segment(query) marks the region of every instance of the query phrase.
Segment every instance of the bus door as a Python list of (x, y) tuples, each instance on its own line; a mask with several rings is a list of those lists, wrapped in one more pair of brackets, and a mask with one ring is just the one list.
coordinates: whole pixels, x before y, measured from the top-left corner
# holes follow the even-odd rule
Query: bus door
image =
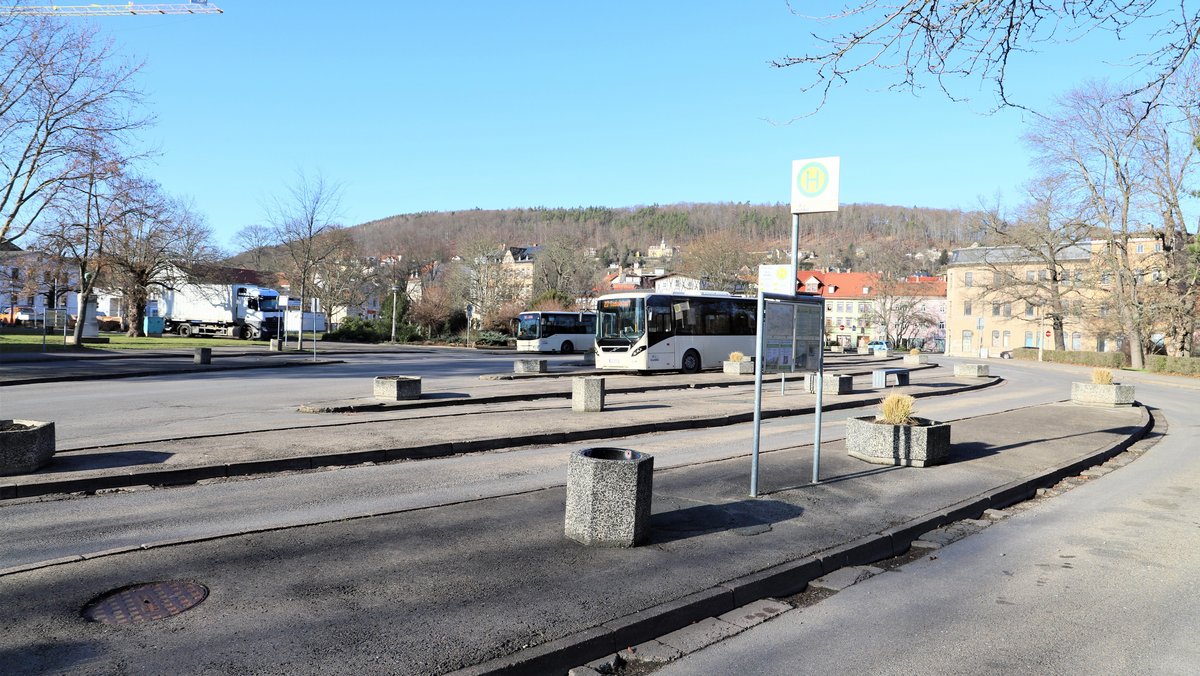
[(669, 297), (656, 297), (652, 296), (647, 299), (646, 313), (648, 355), (647, 362), (650, 369), (672, 369), (677, 368), (677, 361), (675, 352), (677, 340), (673, 328), (673, 321), (672, 310)]

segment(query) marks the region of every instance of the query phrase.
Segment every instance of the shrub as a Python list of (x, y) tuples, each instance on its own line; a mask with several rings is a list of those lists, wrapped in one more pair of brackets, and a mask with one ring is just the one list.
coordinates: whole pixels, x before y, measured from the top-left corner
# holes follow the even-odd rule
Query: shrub
[(494, 331), (481, 331), (475, 338), (475, 345), (496, 346), (507, 346), (509, 337), (505, 334)]
[[(1043, 360), (1049, 362), (1081, 365), (1114, 369), (1119, 369), (1126, 366), (1126, 356), (1120, 352), (1061, 351), (1047, 349), (1043, 351)], [(1025, 347), (1012, 350), (1012, 354), (1016, 359), (1038, 360), (1038, 349)]]
[(329, 341), (356, 342), (365, 342), (376, 343), (390, 339), (390, 325), (386, 327), (379, 321), (356, 317), (348, 317), (339, 324), (337, 330), (325, 333), (322, 340)]
[(745, 356), (742, 352), (734, 351), (729, 354), (728, 360), (731, 362), (740, 362), (744, 360)]
[(1113, 375), (1111, 370), (1102, 368), (1094, 368), (1091, 373), (1091, 380), (1093, 384), (1106, 385), (1111, 385), (1113, 382)]
[(876, 417), (877, 421), (895, 425), (912, 424), (915, 411), (915, 397), (898, 393), (894, 393), (889, 395), (881, 401), (880, 412)]

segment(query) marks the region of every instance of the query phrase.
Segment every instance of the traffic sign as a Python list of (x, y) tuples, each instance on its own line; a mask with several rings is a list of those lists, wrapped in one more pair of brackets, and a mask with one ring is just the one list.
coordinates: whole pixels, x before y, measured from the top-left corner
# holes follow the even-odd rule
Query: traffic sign
[(793, 160), (791, 188), (791, 213), (796, 214), (806, 213), (837, 212), (839, 205), (840, 157), (824, 157), (798, 160)]
[(1047, 337), (1050, 337), (1052, 334), (1053, 333), (1049, 330), (1048, 329), (1045, 333), (1046, 338)]

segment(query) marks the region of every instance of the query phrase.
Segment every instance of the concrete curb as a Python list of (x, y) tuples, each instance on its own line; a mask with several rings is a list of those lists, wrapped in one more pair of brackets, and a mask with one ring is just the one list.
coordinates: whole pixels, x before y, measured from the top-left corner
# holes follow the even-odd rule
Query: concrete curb
[[(84, 492), (147, 485), (153, 486), (187, 484), (203, 480), (290, 471), (302, 471), (337, 466), (432, 458), (529, 446), (546, 446), (612, 438), (611, 428), (602, 428), (526, 435), (515, 438), (490, 438), (436, 443), (400, 448), (364, 450), (258, 460), (183, 468), (133, 472), (78, 479), (51, 480), (21, 484), (0, 484), (0, 500), (33, 497), (52, 494)], [(621, 429), (622, 435), (627, 436), (734, 425), (753, 421), (753, 412), (707, 418), (687, 419), (629, 425)], [(955, 389), (916, 393), (917, 397), (942, 396), (981, 389), (1003, 382), (997, 376)], [(763, 420), (814, 413), (814, 406), (762, 412)], [(875, 405), (873, 400), (834, 402), (823, 406), (824, 411), (852, 409)]]
[(786, 596), (802, 591), (811, 581), (845, 566), (864, 565), (903, 553), (920, 534), (962, 519), (979, 517), (985, 509), (1001, 509), (1033, 496), (1038, 488), (1050, 485), (1119, 454), (1144, 437), (1153, 427), (1153, 416), (1140, 403), (1142, 414), (1141, 426), (1133, 435), (1109, 448), (1085, 455), (1051, 469), (992, 490), (966, 501), (826, 551), (731, 580), (674, 601), (667, 602), (541, 645), (451, 673), (456, 675), (511, 674), (562, 672), (629, 646), (640, 644), (707, 618), (717, 616), (759, 599)]
[(122, 379), (167, 375), (198, 374), (227, 371), (325, 365), (346, 363), (342, 360), (298, 361), (284, 363), (245, 365), (213, 365), (197, 368), (188, 363), (181, 368), (144, 371), (125, 373), (93, 374), (85, 376), (54, 376), (19, 379), (11, 379), (0, 382), (0, 387), (65, 382)]
[[(531, 401), (541, 399), (571, 398), (572, 392), (531, 393), (508, 395), (495, 395), (475, 398), (467, 397), (444, 399), (415, 400), (402, 402), (373, 402), (338, 405), (302, 404), (297, 410), (303, 413), (339, 413), (374, 412), (420, 408), (434, 408), (450, 406), (492, 403), (505, 403), (515, 401)], [(606, 388), (606, 394), (629, 394), (687, 389), (705, 389), (743, 386), (754, 383), (739, 379), (729, 381), (664, 385), (650, 385), (620, 388)], [(597, 371), (582, 371), (563, 374), (522, 374), (522, 379), (577, 377), (578, 376), (624, 374), (629, 372)], [(871, 371), (856, 371), (838, 374), (857, 376), (868, 375)], [(937, 368), (938, 364), (930, 364), (908, 370), (913, 371)], [(778, 382), (778, 378), (763, 381), (774, 383)], [(957, 391), (971, 391), (965, 388)]]

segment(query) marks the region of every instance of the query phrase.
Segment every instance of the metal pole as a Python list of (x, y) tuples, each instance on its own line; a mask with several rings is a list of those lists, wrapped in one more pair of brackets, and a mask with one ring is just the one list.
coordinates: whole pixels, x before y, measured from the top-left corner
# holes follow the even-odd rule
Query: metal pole
[(752, 459), (750, 491), (750, 497), (758, 497), (758, 485), (761, 417), (763, 370), (764, 366), (764, 346), (765, 332), (764, 328), (765, 310), (765, 301), (763, 293), (760, 288), (757, 299), (756, 324), (757, 328), (755, 362), (755, 392), (754, 401)]
[(1043, 361), (1043, 351), (1045, 338), (1044, 325), (1044, 321), (1045, 317), (1043, 311), (1039, 323), (1038, 346), (1038, 360), (1039, 362)]
[(819, 483), (819, 477), (822, 425), (823, 401), (823, 360), (825, 333), (824, 310), (824, 300), (821, 299), (820, 327), (819, 331), (820, 339), (820, 349), (815, 380), (815, 395), (816, 399), (814, 413), (814, 437), (812, 483)]
[(391, 316), (391, 342), (396, 343), (396, 327), (397, 311), (396, 307), (397, 303), (397, 298), (398, 286), (394, 284), (391, 289), (393, 296), (393, 304)]
[[(313, 361), (317, 362), (317, 338), (316, 319), (318, 308), (318, 299), (314, 298), (311, 302), (313, 317), (312, 335), (313, 343)], [(302, 325), (301, 327), (301, 336), (302, 334)]]

